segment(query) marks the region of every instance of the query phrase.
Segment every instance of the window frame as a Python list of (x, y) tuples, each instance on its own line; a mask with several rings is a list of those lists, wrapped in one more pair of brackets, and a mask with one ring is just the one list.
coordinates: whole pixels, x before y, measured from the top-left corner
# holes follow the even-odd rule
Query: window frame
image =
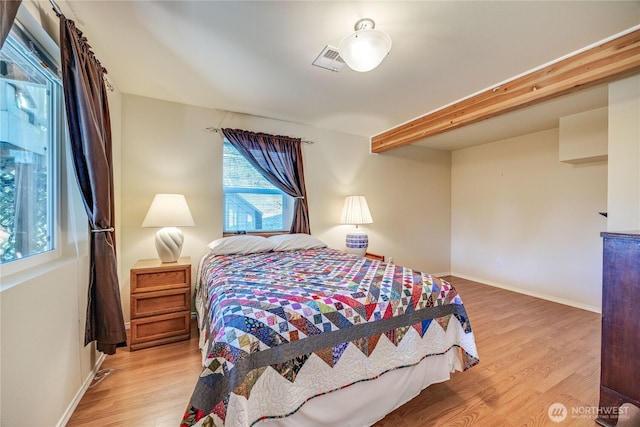
[(49, 124), (51, 131), (46, 148), (49, 152), (47, 177), (48, 195), (49, 199), (47, 208), (50, 212), (47, 219), (49, 227), (50, 249), (40, 253), (9, 261), (5, 263), (0, 262), (0, 277), (5, 277), (44, 265), (62, 257), (61, 239), (61, 214), (62, 198), (61, 157), (68, 140), (68, 136), (62, 82), (60, 70), (60, 61), (51, 56), (43, 47), (46, 43), (44, 29), (36, 35), (33, 31), (28, 31), (18, 18), (14, 22), (5, 43), (11, 45), (22, 54), (31, 65), (42, 68), (48, 80), (57, 80), (57, 84), (53, 84), (51, 88), (53, 92), (50, 96), (51, 102)]
[[(223, 165), (222, 170), (223, 192), (222, 215), (223, 237), (232, 236), (241, 234), (252, 235), (258, 235), (267, 237), (280, 234), (289, 233), (292, 220), (293, 220), (293, 210), (296, 199), (277, 188), (271, 189), (244, 187), (231, 187), (224, 184), (225, 177), (224, 156), (225, 145), (237, 151), (225, 136), (223, 139)], [(227, 221), (227, 206), (226, 197), (227, 193), (243, 193), (266, 194), (273, 194), (282, 195), (282, 213), (289, 219), (289, 228), (285, 228), (280, 230), (242, 230), (234, 231), (226, 229)], [(245, 159), (261, 177), (262, 175), (245, 157)]]

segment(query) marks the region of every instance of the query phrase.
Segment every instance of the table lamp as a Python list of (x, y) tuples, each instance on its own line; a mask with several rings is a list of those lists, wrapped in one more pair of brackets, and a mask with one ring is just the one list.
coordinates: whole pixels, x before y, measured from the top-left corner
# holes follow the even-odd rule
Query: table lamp
[(355, 225), (355, 228), (346, 235), (346, 249), (348, 253), (352, 253), (361, 256), (365, 256), (368, 245), (368, 235), (357, 226), (361, 224), (369, 224), (373, 223), (372, 217), (365, 197), (360, 195), (346, 197), (341, 219), (341, 223)]
[(163, 263), (171, 263), (177, 261), (181, 252), (184, 239), (183, 231), (176, 227), (191, 226), (195, 225), (184, 195), (180, 194), (156, 194), (150, 206), (141, 227), (162, 227), (156, 234), (155, 239), (155, 243), (158, 255), (160, 259)]

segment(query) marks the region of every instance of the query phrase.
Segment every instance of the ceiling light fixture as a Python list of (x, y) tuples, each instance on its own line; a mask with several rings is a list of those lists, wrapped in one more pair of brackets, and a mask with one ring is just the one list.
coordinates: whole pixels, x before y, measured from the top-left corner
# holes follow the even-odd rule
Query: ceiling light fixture
[(371, 19), (366, 18), (358, 20), (354, 26), (355, 32), (345, 37), (339, 45), (339, 53), (349, 67), (358, 72), (365, 72), (370, 71), (377, 67), (388, 54), (392, 45), (392, 39), (385, 33), (375, 29), (375, 22)]

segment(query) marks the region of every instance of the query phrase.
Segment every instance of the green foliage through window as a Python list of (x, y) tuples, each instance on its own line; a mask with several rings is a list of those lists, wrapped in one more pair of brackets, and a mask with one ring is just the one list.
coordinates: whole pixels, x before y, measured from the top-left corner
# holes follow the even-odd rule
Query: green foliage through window
[(25, 33), (14, 26), (0, 53), (0, 261), (6, 263), (46, 252), (55, 249), (55, 161), (57, 150), (57, 142), (63, 123), (61, 104), (62, 94), (60, 80), (50, 69), (42, 66), (42, 62), (34, 52), (32, 40), (24, 41)]

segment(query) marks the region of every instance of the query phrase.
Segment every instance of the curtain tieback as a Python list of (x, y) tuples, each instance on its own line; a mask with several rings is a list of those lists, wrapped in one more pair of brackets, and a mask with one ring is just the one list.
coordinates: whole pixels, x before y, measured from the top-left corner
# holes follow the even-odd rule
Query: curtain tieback
[(109, 232), (113, 232), (115, 231), (114, 227), (108, 227), (110, 228), (100, 229), (92, 229), (91, 231), (92, 233)]
[(292, 198), (297, 199), (303, 199), (306, 197), (302, 196), (295, 196)]

